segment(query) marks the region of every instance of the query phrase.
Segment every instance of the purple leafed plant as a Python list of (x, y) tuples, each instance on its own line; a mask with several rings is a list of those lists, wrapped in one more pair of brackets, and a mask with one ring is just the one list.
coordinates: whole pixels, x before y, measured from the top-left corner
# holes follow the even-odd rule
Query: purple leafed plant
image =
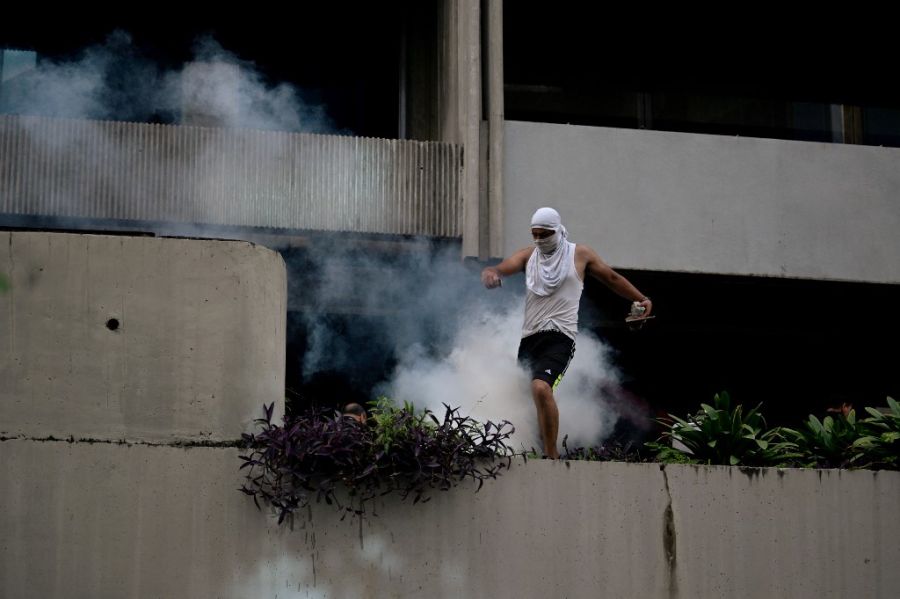
[(260, 429), (257, 434), (243, 434), (242, 469), (246, 469), (246, 481), (240, 490), (253, 498), (259, 509), (261, 500), (276, 512), (280, 523), (311, 503), (323, 501), (346, 513), (364, 516), (372, 498), (394, 492), (404, 499), (413, 496), (413, 503), (430, 500), (429, 492), (434, 489), (447, 490), (468, 478), (477, 481), (479, 490), (486, 478), (495, 478), (510, 465), (513, 452), (506, 444), (514, 429), (509, 423), (478, 422), (447, 406), (442, 421), (429, 411), (417, 412), (409, 405), (398, 409), (381, 399), (366, 424), (330, 411), (319, 410), (300, 414), (280, 426), (272, 422), (273, 405), (264, 406), (265, 417), (257, 420)]

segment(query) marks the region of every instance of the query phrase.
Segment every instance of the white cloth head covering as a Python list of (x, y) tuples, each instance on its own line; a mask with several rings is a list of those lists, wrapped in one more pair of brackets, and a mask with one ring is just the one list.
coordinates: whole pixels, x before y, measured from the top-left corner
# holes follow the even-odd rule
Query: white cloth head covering
[(528, 289), (537, 295), (544, 296), (550, 295), (560, 286), (567, 275), (573, 263), (572, 258), (575, 248), (575, 244), (568, 241), (568, 234), (566, 229), (561, 223), (560, 215), (552, 208), (544, 207), (537, 210), (534, 214), (531, 221), (531, 227), (552, 230), (555, 234), (543, 240), (535, 240), (536, 249), (530, 257), (526, 267), (526, 285)]

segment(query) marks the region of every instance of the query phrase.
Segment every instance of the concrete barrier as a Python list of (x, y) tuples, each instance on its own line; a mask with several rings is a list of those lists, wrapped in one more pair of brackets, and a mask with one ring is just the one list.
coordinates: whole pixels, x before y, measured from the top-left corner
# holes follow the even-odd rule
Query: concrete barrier
[(244, 242), (49, 233), (1, 232), (0, 237), (0, 272), (7, 276), (9, 289), (0, 295), (0, 436), (152, 440), (198, 439), (219, 440), (238, 438), (260, 414), (263, 402), (283, 403), (285, 356), (286, 281), (284, 263), (276, 252)]
[(900, 472), (761, 470), (647, 464), (522, 462), (476, 494), (469, 484), (437, 495), (423, 506), (387, 497), (367, 521), (344, 519), (331, 506), (319, 505), (297, 517), (293, 530), (277, 526), (271, 514), (258, 512), (251, 499), (236, 491), (241, 482), (237, 449), (77, 443), (12, 440), (0, 444), (0, 596), (7, 597), (505, 597), (726, 597), (749, 598), (896, 597), (900, 591), (900, 521), (896, 499), (900, 493)]

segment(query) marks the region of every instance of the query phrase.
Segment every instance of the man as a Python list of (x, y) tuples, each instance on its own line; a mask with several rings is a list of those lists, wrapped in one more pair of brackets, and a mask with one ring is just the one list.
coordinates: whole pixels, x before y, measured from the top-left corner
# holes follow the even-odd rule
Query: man
[(530, 223), (534, 246), (521, 249), (494, 267), (486, 267), (481, 274), (483, 284), (489, 289), (501, 286), (501, 278), (525, 271), (527, 291), (523, 331), (517, 359), (530, 370), (532, 378), (531, 388), (545, 455), (550, 458), (558, 459), (557, 442), (559, 416), (554, 394), (573, 355), (577, 331), (578, 309), (585, 273), (598, 279), (617, 294), (638, 304), (644, 309), (642, 317), (649, 317), (653, 303), (626, 279), (614, 271), (588, 246), (569, 242), (567, 233), (556, 210), (544, 207), (536, 211)]
[(367, 420), (367, 414), (365, 409), (358, 403), (348, 403), (345, 407), (342, 414), (343, 416), (354, 419), (361, 424), (365, 424)]

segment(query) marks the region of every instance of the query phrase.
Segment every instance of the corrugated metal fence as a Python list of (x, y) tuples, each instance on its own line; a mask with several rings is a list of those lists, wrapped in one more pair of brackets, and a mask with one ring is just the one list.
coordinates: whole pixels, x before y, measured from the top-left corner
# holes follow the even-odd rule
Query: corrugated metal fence
[(461, 236), (461, 194), (462, 148), (444, 143), (260, 131), (0, 115), (0, 214), (28, 215), (205, 224), (309, 230), (344, 231), (455, 237)]

